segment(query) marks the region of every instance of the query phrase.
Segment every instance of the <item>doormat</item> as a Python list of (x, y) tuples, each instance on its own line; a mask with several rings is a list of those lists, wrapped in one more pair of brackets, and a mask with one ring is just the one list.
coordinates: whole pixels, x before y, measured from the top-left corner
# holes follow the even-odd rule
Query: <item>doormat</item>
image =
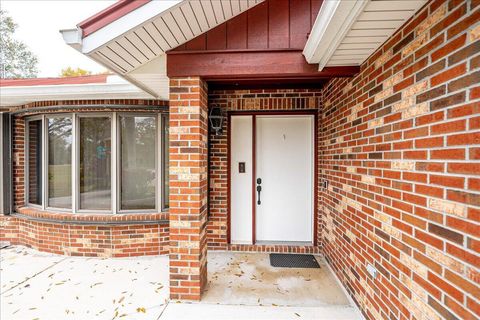
[(275, 254), (271, 253), (270, 256), (270, 262), (271, 266), (275, 267), (294, 268), (320, 268), (319, 264), (313, 255), (297, 254)]

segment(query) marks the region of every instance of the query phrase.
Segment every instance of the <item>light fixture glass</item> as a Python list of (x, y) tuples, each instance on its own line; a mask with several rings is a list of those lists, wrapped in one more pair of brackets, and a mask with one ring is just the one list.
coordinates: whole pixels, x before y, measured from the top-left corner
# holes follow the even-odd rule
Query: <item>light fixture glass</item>
[(209, 119), (210, 121), (211, 129), (216, 132), (214, 133), (217, 135), (221, 134), (222, 130), (223, 121), (223, 117), (221, 108), (217, 106), (213, 106), (210, 111)]

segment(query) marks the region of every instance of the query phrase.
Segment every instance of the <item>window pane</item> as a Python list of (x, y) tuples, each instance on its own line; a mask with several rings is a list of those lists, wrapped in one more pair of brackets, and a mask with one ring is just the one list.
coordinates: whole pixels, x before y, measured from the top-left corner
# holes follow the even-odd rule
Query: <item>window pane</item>
[(102, 209), (109, 210), (111, 207), (111, 119), (108, 117), (101, 117), (83, 118), (80, 118), (80, 137), (79, 135), (80, 151), (79, 157), (80, 165), (80, 209)]
[(48, 120), (48, 206), (60, 208), (72, 208), (72, 195), (71, 188), (72, 184), (71, 180), (72, 174), (71, 167), (72, 153), (72, 122), (71, 118), (52, 118)]
[(122, 116), (120, 119), (121, 141), (121, 190), (120, 195), (121, 209), (126, 210), (155, 209), (156, 162), (156, 117)]
[(164, 125), (163, 140), (163, 198), (164, 208), (169, 208), (169, 125), (168, 121), (170, 121), (166, 115), (163, 120)]
[(32, 204), (42, 205), (42, 142), (42, 121), (40, 120), (28, 121), (28, 184), (29, 188), (28, 193), (28, 201)]

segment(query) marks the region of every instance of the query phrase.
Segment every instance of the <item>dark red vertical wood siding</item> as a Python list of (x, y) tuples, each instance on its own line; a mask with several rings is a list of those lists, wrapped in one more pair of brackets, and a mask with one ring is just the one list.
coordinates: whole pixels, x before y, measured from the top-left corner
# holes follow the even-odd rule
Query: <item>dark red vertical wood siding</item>
[(209, 31), (206, 35), (206, 46), (211, 50), (222, 50), (226, 49), (226, 33), (227, 35), (226, 28), (226, 24), (224, 23)]
[(251, 10), (247, 11), (248, 17), (248, 22), (247, 20), (248, 28), (248, 49), (264, 49), (268, 41), (268, 3), (265, 2), (258, 5)]
[(284, 0), (282, 1), (269, 1), (269, 40), (268, 47), (274, 49), (281, 49), (290, 47), (290, 43), (289, 39), (290, 35), (289, 8), (289, 0)]
[(311, 1), (299, 0), (290, 0), (290, 48), (303, 48), (307, 40), (307, 36), (311, 29)]
[(227, 49), (241, 49), (246, 47), (248, 38), (247, 33), (247, 14), (243, 13), (238, 16), (234, 19), (227, 21), (226, 30), (227, 28), (227, 33), (226, 37), (227, 41)]
[(203, 50), (206, 46), (206, 34), (203, 34), (193, 39), (187, 43), (183, 46), (182, 45), (182, 50)]
[(200, 36), (175, 49), (174, 51), (219, 50), (270, 49), (295, 49), (302, 50), (307, 40), (308, 35), (314, 23), (323, 0), (266, 0), (266, 1), (228, 21), (214, 28)]

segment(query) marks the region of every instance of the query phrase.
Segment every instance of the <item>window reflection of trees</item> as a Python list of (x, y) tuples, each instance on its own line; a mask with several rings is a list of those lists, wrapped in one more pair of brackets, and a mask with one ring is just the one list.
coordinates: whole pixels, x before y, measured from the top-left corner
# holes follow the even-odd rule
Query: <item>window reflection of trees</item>
[(125, 116), (120, 118), (121, 130), (121, 187), (120, 196), (122, 209), (155, 209), (156, 161), (156, 119), (153, 117), (141, 117)]
[(94, 117), (90, 118), (80, 118), (80, 153), (79, 157), (80, 161), (80, 209), (110, 209), (111, 204), (111, 129), (110, 118), (106, 117)]
[(72, 204), (71, 190), (72, 180), (71, 170), (72, 152), (72, 122), (71, 118), (52, 118), (48, 120), (48, 190), (49, 200), (48, 205), (52, 207), (65, 208), (70, 208)]

